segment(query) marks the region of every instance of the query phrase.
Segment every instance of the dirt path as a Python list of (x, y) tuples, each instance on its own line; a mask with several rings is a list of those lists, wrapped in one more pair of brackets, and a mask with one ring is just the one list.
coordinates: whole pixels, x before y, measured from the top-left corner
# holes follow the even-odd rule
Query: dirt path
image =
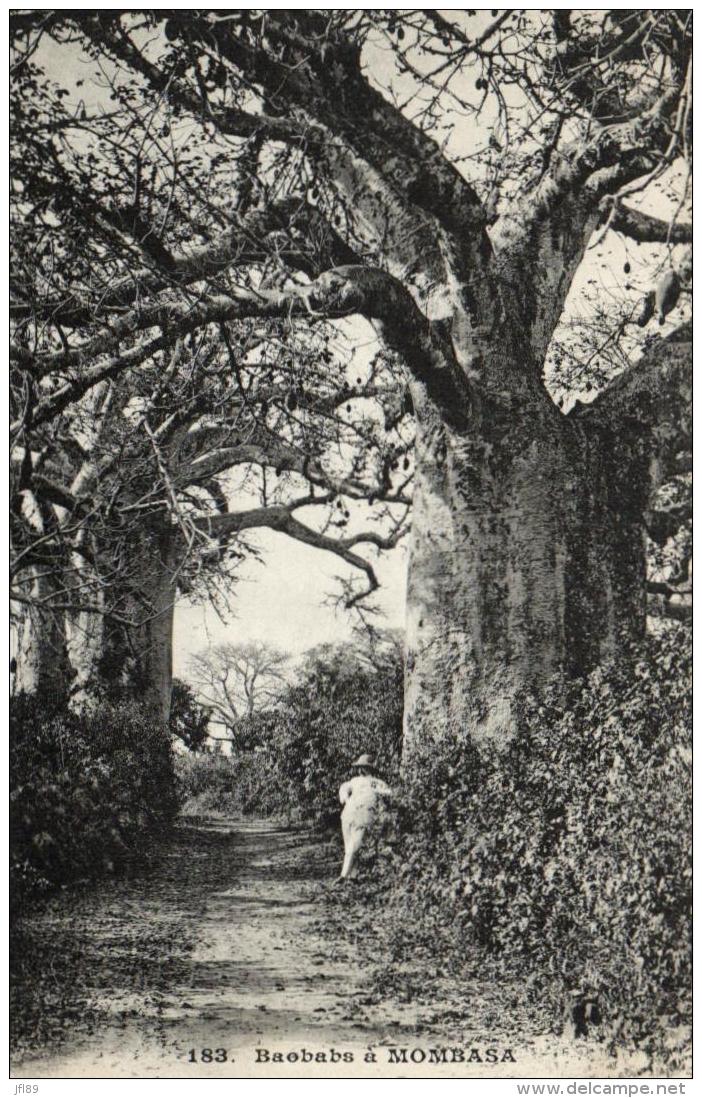
[[(282, 828), (271, 823), (210, 819), (183, 823), (148, 873), (54, 896), (25, 921), (26, 978), (16, 989), (17, 1050), (12, 1075), (27, 1078), (76, 1077), (222, 1077), (338, 1075), (353, 1076), (551, 1076), (640, 1074), (643, 1064), (613, 1065), (595, 1042), (572, 1044), (538, 1033), (511, 989), (468, 985), (400, 963), (388, 996), (377, 993), (377, 959), (348, 933), (342, 941), (325, 931), (325, 900), (338, 868), (339, 843), (321, 840), (307, 830)], [(432, 1049), (460, 1049), (464, 1061), (432, 1063)]]

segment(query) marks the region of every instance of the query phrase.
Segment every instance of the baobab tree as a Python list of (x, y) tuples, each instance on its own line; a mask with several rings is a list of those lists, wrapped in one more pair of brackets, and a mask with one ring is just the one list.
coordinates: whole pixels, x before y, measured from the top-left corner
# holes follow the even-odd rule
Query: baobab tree
[[(43, 425), (21, 426), (13, 464), (13, 597), (23, 611), (16, 688), (67, 690), (78, 707), (107, 687), (129, 687), (167, 719), (171, 685), (171, 657), (174, 603), (179, 592), (223, 602), (240, 562), (256, 550), (247, 541), (247, 531), (266, 527), (332, 552), (362, 572), (367, 587), (344, 592), (348, 603), (377, 584), (372, 562), (355, 548), (364, 542), (390, 548), (402, 534), (408, 501), (384, 473), (394, 446), (381, 458), (368, 431), (352, 452), (367, 468), (346, 474), (329, 460), (328, 449), (344, 437), (333, 412), (348, 401), (348, 392), (318, 392), (312, 410), (301, 393), (296, 423), (273, 403), (287, 394), (272, 368), (260, 382), (261, 360), (257, 358), (253, 380), (244, 354), (235, 373), (201, 385), (209, 363), (221, 349), (177, 342), (172, 352), (143, 364), (138, 376), (104, 383)], [(379, 529), (349, 532), (350, 507), (375, 491), (377, 518), (390, 509), (400, 510)], [(357, 389), (357, 398), (374, 397), (377, 387), (372, 384)], [(381, 426), (376, 443), (387, 434)]]
[[(350, 316), (367, 323), (403, 369), (415, 424), (412, 542), (408, 584), (404, 749), (408, 764), (444, 740), (500, 745), (516, 732), (519, 698), (569, 674), (585, 673), (646, 627), (646, 532), (656, 530), (657, 493), (669, 478), (685, 475), (689, 428), (690, 347), (683, 292), (689, 283), (687, 204), (691, 129), (691, 15), (682, 11), (440, 13), (436, 11), (42, 12), (18, 16), (16, 27), (27, 74), (46, 40), (109, 61), (114, 99), (123, 111), (148, 101), (175, 159), (173, 129), (188, 126), (179, 156), (221, 143), (240, 172), (228, 218), (203, 202), (195, 243), (178, 188), (149, 188), (143, 154), (133, 162), (131, 201), (105, 199), (106, 217), (137, 240), (151, 267), (138, 279), (112, 285), (91, 318), (95, 330), (79, 349), (16, 346), (14, 361), (80, 374), (80, 387), (139, 364), (152, 341), (214, 325), (315, 325)], [(624, 240), (643, 245), (634, 278), (612, 288), (606, 344), (619, 358), (617, 377), (588, 361), (574, 371), (579, 349), (566, 339), (573, 301), (599, 247), (631, 269)], [(244, 219), (235, 210), (241, 198), (264, 219), (279, 211), (282, 199), (295, 202), (295, 226), (305, 241), (332, 241), (325, 269), (295, 261), (288, 240), (267, 238), (256, 269), (244, 266)], [(174, 245), (207, 259), (194, 298), (172, 292), (193, 285), (193, 263), (173, 257)], [(647, 210), (644, 201), (663, 186), (673, 195), (661, 218)], [(56, 315), (77, 320), (78, 294), (55, 300)], [(655, 311), (665, 328), (660, 338), (640, 338)], [(65, 129), (81, 125), (75, 109)]]
[(287, 679), (288, 656), (271, 645), (259, 641), (242, 644), (227, 642), (212, 647), (192, 656), (189, 663), (189, 680), (195, 688), (201, 703), (209, 708), (215, 721), (223, 725), (236, 741), (236, 729), (242, 718), (250, 718), (259, 710), (272, 708), (283, 692)]
[[(397, 402), (396, 369), (380, 352), (356, 368), (342, 332), (327, 325), (301, 334), (287, 321), (261, 332), (248, 323), (231, 332), (223, 321), (179, 334), (164, 317), (157, 337), (143, 344), (127, 335), (111, 359), (85, 341), (118, 320), (125, 300), (155, 282), (162, 291), (164, 273), (153, 270), (154, 256), (165, 257), (136, 223), (115, 212), (129, 198), (133, 169), (151, 132), (132, 105), (94, 123), (65, 112), (62, 94), (50, 81), (39, 85), (20, 48), (17, 54), (13, 186), (13, 316), (16, 354), (13, 370), (12, 592), (20, 623), (16, 689), (70, 690), (74, 704), (85, 704), (105, 685), (129, 687), (166, 719), (170, 695), (173, 606), (178, 594), (220, 597), (239, 561), (255, 550), (246, 539), (248, 530), (268, 528), (331, 552), (360, 573), (363, 584), (342, 591), (348, 604), (377, 586), (372, 558), (362, 547), (389, 548), (402, 536), (409, 500), (405, 489), (411, 473), (393, 471), (412, 443), (405, 410)], [(294, 206), (284, 203), (269, 214), (249, 210), (243, 240), (232, 231), (229, 245), (244, 269), (285, 252), (280, 235), (289, 240), (288, 264), (308, 269), (333, 244), (322, 234), (309, 246), (290, 222)], [(171, 294), (189, 310), (200, 280), (221, 268), (211, 247), (173, 258), (181, 266), (180, 287), (167, 275)], [(178, 163), (178, 152), (158, 166), (187, 197), (187, 218), (204, 217), (211, 200), (200, 173)], [(39, 121), (55, 134), (76, 133), (79, 144), (94, 139), (98, 150), (81, 148), (84, 158), (63, 137), (47, 161), (38, 155)], [(146, 192), (155, 203), (163, 176), (152, 176)], [(375, 419), (360, 419), (359, 406), (374, 405)], [(110, 159), (122, 142), (121, 171)], [(364, 502), (362, 523), (353, 514), (354, 502)], [(344, 357), (353, 374), (338, 376)]]

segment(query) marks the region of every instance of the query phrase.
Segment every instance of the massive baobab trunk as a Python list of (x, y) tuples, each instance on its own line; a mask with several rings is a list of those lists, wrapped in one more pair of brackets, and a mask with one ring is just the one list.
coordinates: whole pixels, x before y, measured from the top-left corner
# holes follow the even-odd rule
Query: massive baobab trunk
[(38, 567), (29, 568), (20, 588), (29, 600), (19, 605), (15, 625), (16, 646), (12, 693), (33, 693), (40, 692), (46, 697), (64, 698), (69, 690), (71, 675), (63, 610), (53, 605), (61, 600), (51, 579)]
[(689, 344), (684, 333), (654, 343), (653, 349), (594, 402), (564, 415), (550, 399), (531, 356), (509, 353), (518, 343), (519, 315), (509, 308), (506, 288), (495, 281), (485, 308), (488, 336), (475, 340), (462, 300), (455, 303), (449, 338), (445, 320), (429, 321), (393, 276), (346, 266), (319, 277), (310, 294), (314, 307), (332, 312), (358, 311), (373, 319), (387, 343), (404, 357), (417, 424), (411, 558), (409, 567), (405, 737), (405, 764), (410, 767), (439, 742), (465, 741), (500, 746), (517, 731), (520, 694), (539, 692), (563, 676), (586, 673), (645, 628), (646, 594), (645, 516), (657, 484), (670, 472), (675, 454), (690, 440), (684, 412), (689, 405)]
[(479, 439), (446, 429), (418, 431), (411, 554), (408, 579), (405, 732), (405, 760), (441, 742), (470, 739), (504, 741), (512, 729), (514, 699), (525, 687), (542, 685), (557, 673), (564, 659), (569, 462), (561, 431), (537, 439), (503, 423), (489, 425)]
[(95, 599), (95, 609), (71, 610), (69, 588), (54, 589), (49, 579), (32, 567), (21, 586), (29, 601), (19, 605), (14, 626), (16, 641), (12, 693), (38, 693), (66, 701), (77, 711), (90, 706), (106, 695), (129, 697), (149, 707), (160, 722), (167, 723), (171, 702), (173, 613), (176, 591), (174, 576), (177, 565), (167, 538), (154, 546), (149, 539), (143, 539), (125, 579), (113, 580), (107, 607)]
[(110, 610), (103, 613), (83, 612), (73, 617), (70, 630), (69, 653), (75, 676), (71, 697), (72, 705), (78, 709), (91, 706), (102, 694), (130, 697), (149, 708), (160, 722), (167, 723), (170, 712), (172, 681), (173, 612), (176, 595), (175, 573), (177, 566), (176, 539), (170, 531), (143, 533), (131, 550), (131, 564), (124, 569), (119, 588), (111, 593)]
[(645, 551), (641, 473), (627, 484), (600, 434), (548, 412), (523, 420), (492, 406), (478, 440), (444, 429), (432, 432), (419, 424), (411, 553), (408, 578), (405, 753), (408, 759), (447, 739), (503, 744), (514, 731), (520, 694), (540, 691), (564, 674), (588, 672), (626, 636), (641, 633), (645, 623)]

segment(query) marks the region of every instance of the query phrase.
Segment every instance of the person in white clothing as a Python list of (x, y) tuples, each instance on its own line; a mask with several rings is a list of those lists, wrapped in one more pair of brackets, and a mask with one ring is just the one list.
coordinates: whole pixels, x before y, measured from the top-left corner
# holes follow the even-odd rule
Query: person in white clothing
[(377, 830), (382, 823), (386, 807), (394, 796), (392, 789), (375, 773), (375, 765), (371, 755), (363, 754), (351, 766), (358, 773), (340, 787), (339, 796), (342, 805), (341, 822), (345, 853), (340, 879), (345, 879), (352, 875), (357, 855), (369, 832)]

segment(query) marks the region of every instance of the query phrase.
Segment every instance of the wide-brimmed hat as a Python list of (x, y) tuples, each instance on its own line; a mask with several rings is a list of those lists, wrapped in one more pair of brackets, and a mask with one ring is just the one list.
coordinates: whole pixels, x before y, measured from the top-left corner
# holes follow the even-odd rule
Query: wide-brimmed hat
[(350, 765), (353, 767), (370, 767), (374, 768), (375, 764), (374, 760), (372, 756), (368, 754), (363, 754), (356, 760)]

